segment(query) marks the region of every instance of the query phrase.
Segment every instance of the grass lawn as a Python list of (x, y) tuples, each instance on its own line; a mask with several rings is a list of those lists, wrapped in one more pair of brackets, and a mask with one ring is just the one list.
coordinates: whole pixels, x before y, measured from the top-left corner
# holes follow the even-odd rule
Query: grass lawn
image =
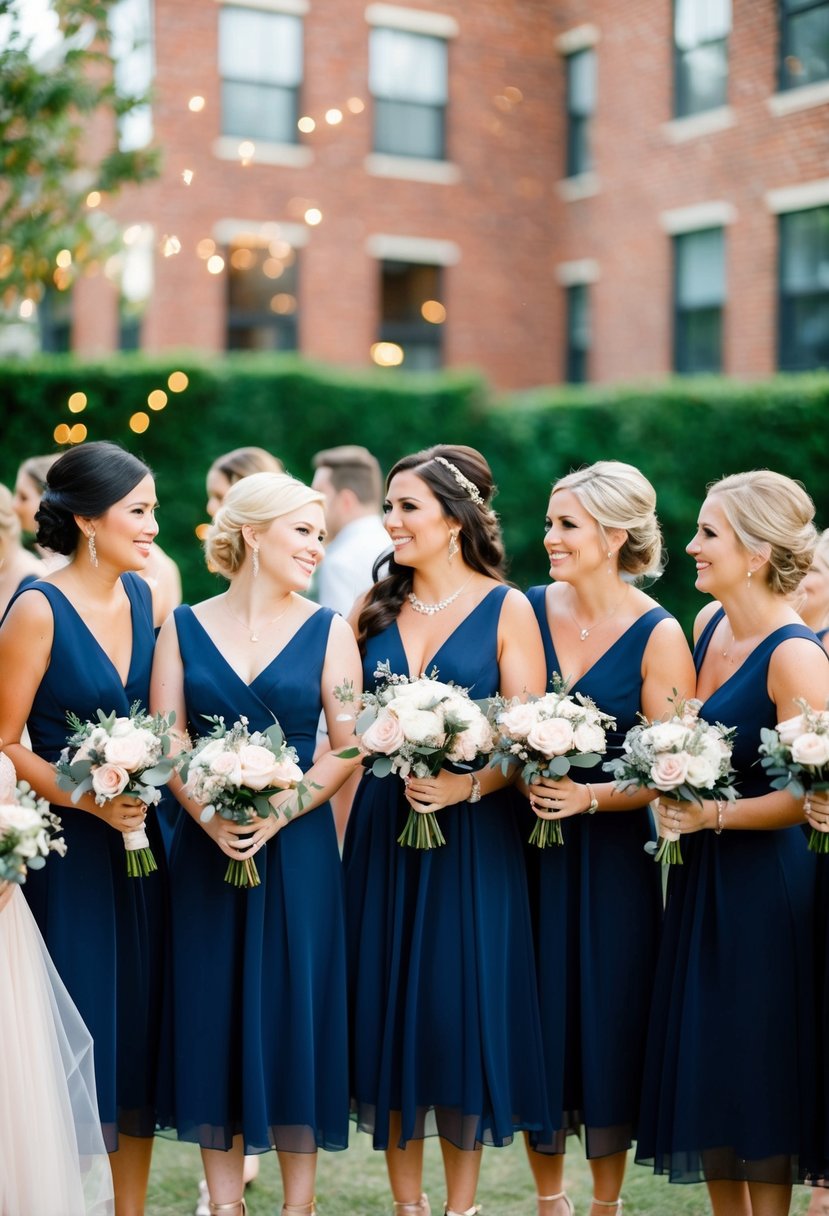
[[(320, 1153), (317, 1188), (319, 1216), (390, 1216), (391, 1208), (383, 1157), (371, 1149), (369, 1137), (352, 1130), (352, 1147), (345, 1153)], [(148, 1216), (187, 1216), (194, 1210), (201, 1158), (195, 1146), (159, 1139), (156, 1143), (147, 1210)], [(478, 1198), (483, 1207), (482, 1216), (535, 1216), (534, 1192), (521, 1143), (517, 1142), (507, 1149), (485, 1149)], [(624, 1189), (624, 1216), (703, 1216), (709, 1212), (704, 1186), (673, 1186), (631, 1163)], [(282, 1198), (278, 1166), (274, 1153), (262, 1156), (259, 1180), (247, 1191), (249, 1216), (278, 1216)], [(573, 1141), (566, 1171), (566, 1183), (578, 1216), (589, 1212), (590, 1176), (577, 1142)], [(442, 1211), (443, 1187), (438, 1143), (430, 1139), (426, 1147), (426, 1187), (436, 1216)], [(791, 1213), (801, 1215), (808, 1209), (809, 1191), (797, 1187)]]

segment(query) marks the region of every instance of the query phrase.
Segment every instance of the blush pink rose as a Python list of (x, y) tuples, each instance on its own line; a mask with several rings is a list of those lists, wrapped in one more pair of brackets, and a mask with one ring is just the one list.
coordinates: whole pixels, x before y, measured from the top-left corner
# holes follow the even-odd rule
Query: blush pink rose
[(275, 765), (275, 756), (269, 748), (256, 744), (246, 744), (240, 748), (238, 755), (241, 771), (241, 783), (248, 788), (255, 790), (262, 790), (270, 785)]
[(105, 799), (111, 799), (116, 797), (124, 791), (129, 783), (130, 775), (127, 770), (115, 764), (106, 763), (95, 768), (91, 774), (93, 789), (97, 798)]
[(239, 786), (242, 782), (242, 774), (239, 756), (233, 752), (224, 750), (210, 758), (209, 771), (211, 776), (221, 778), (227, 783)]
[(110, 737), (105, 744), (103, 750), (107, 761), (132, 773), (149, 766), (152, 758), (150, 749), (155, 740), (149, 732), (134, 729), (133, 731)]
[(499, 717), (499, 723), (506, 735), (513, 739), (525, 739), (537, 720), (537, 712), (532, 704), (526, 703), (516, 705), (502, 713)]
[(405, 741), (405, 735), (397, 717), (388, 710), (381, 710), (374, 722), (369, 726), (362, 736), (361, 742), (366, 751), (385, 755), (390, 755), (397, 751)]
[(651, 779), (654, 787), (666, 792), (674, 789), (683, 784), (687, 777), (689, 761), (689, 754), (682, 752), (676, 753), (666, 753), (657, 758), (651, 769)]
[(287, 758), (275, 764), (272, 773), (271, 786), (282, 789), (294, 788), (303, 778), (303, 772), (297, 764)]
[(802, 714), (778, 723), (775, 728), (782, 743), (787, 746), (791, 746), (797, 737), (805, 731), (805, 722)]
[(818, 734), (814, 732), (808, 732), (799, 736), (791, 745), (792, 758), (795, 763), (811, 767), (820, 767), (826, 765), (829, 761), (829, 736)]
[(577, 726), (574, 731), (574, 743), (579, 752), (586, 753), (595, 753), (604, 754), (606, 747), (606, 740), (605, 733), (602, 728), (592, 723), (585, 722)]
[(527, 746), (548, 758), (559, 755), (563, 755), (574, 748), (574, 738), (573, 729), (569, 722), (559, 718), (554, 718), (540, 721), (535, 724), (527, 736)]

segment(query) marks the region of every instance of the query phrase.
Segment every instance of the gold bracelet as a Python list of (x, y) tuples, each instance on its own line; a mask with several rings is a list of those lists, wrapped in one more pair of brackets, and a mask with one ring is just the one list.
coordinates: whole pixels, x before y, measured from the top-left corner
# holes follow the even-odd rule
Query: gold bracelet
[(716, 800), (717, 821), (714, 834), (721, 835), (724, 827), (724, 819), (725, 801), (721, 799)]

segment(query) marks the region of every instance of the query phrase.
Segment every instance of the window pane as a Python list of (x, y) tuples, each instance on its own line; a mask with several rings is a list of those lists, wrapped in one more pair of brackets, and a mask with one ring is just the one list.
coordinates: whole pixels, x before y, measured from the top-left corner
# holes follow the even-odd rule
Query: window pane
[(782, 285), (787, 294), (814, 291), (829, 291), (829, 207), (823, 207), (781, 216), (782, 264)]
[(294, 90), (261, 84), (224, 81), (222, 85), (222, 130), (225, 135), (283, 143), (294, 143), (298, 141), (297, 120), (297, 95)]
[(219, 66), (221, 75), (224, 79), (253, 81), (292, 87), (298, 86), (302, 79), (302, 23), (300, 18), (290, 15), (235, 8), (222, 8), (219, 18)]
[(684, 51), (708, 42), (724, 40), (731, 31), (731, 0), (676, 0), (675, 7), (674, 34), (677, 48)]
[(677, 60), (677, 115), (681, 117), (703, 112), (726, 104), (728, 81), (728, 56), (727, 45), (725, 41), (697, 47), (680, 55)]
[(791, 88), (829, 79), (829, 3), (814, 6), (808, 10), (784, 17), (783, 46), (782, 87)]
[[(152, 84), (154, 69), (152, 18), (151, 0), (120, 0), (111, 8), (108, 20), (112, 37), (111, 51), (114, 62), (114, 80), (117, 93), (122, 97), (139, 97), (148, 93)], [(151, 141), (153, 134), (152, 107), (148, 104), (137, 107), (118, 119), (119, 147), (123, 152), (145, 147)]]
[(432, 324), (424, 318), (423, 309), (427, 302), (440, 302), (442, 297), (441, 268), (437, 266), (386, 261), (381, 264), (381, 314), (380, 341), (396, 343), (404, 350), (403, 368), (412, 371), (438, 370), (442, 363), (442, 324)]
[(441, 105), (448, 101), (448, 49), (445, 40), (398, 30), (378, 28), (371, 31), (370, 44), (369, 82), (373, 97)]
[(726, 295), (725, 280), (724, 235), (721, 228), (682, 235), (675, 238), (676, 260), (676, 303), (678, 308), (700, 308), (723, 303)]
[(596, 56), (594, 50), (586, 50), (567, 56), (567, 67), (568, 113), (585, 117), (591, 115), (595, 112), (597, 87)]
[(294, 249), (285, 250), (284, 242), (276, 242), (271, 246), (256, 239), (240, 239), (227, 250), (228, 315), (227, 348), (233, 350), (293, 350), (297, 348), (297, 258)]
[(784, 298), (781, 311), (781, 344), (780, 365), (783, 370), (795, 371), (829, 367), (829, 291), (821, 295)]
[(377, 152), (392, 155), (406, 155), (431, 159), (441, 159), (445, 156), (444, 137), (444, 111), (442, 107), (435, 107), (383, 100), (376, 100), (374, 108), (374, 148)]
[(676, 370), (682, 374), (721, 372), (721, 344), (722, 314), (719, 308), (677, 312)]
[(589, 288), (585, 285), (575, 285), (567, 289), (567, 327), (566, 380), (571, 383), (582, 383), (588, 379), (588, 358), (591, 341), (591, 334), (589, 300)]

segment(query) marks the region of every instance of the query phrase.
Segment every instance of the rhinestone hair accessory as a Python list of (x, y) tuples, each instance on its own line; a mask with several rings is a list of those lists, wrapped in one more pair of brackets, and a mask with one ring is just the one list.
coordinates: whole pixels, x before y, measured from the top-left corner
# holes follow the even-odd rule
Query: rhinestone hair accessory
[(478, 488), (471, 480), (464, 475), (458, 467), (442, 456), (437, 456), (433, 459), (445, 466), (449, 471), (458, 485), (477, 506), (485, 506), (485, 501)]

